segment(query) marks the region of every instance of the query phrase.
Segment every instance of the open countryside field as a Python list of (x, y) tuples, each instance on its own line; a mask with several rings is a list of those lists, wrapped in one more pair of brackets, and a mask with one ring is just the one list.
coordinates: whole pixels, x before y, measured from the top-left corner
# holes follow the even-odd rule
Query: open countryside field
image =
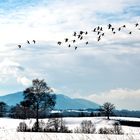
[[(94, 140), (103, 140), (101, 139), (108, 140), (140, 140), (140, 127), (136, 127), (122, 126), (122, 127), (124, 134), (122, 135), (106, 134), (97, 134), (99, 129), (99, 128), (106, 127), (111, 128), (114, 121), (115, 120), (109, 120), (109, 121), (102, 117), (92, 117), (71, 118), (69, 117), (64, 119), (68, 128), (74, 131), (75, 128), (78, 127), (83, 120), (91, 120), (95, 125), (96, 129), (95, 134), (86, 134), (68, 133), (51, 133), (43, 132), (45, 133), (36, 132), (38, 133), (32, 132), (17, 132), (16, 130), (19, 123), (24, 121), (29, 127), (33, 127), (32, 126), (35, 121), (34, 119), (29, 119), (25, 120), (6, 118), (1, 118), (0, 121), (0, 140)], [(136, 121), (140, 121), (140, 118), (127, 118), (123, 117), (117, 118), (119, 117), (113, 117), (113, 119), (131, 120)], [(47, 122), (48, 119), (42, 119), (42, 121)]]

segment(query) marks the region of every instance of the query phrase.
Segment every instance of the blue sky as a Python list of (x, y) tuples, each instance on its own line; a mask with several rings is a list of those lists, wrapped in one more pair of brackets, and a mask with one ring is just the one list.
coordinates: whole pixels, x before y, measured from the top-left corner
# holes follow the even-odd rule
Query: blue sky
[[(139, 76), (140, 68), (140, 31), (133, 26), (136, 22), (140, 23), (140, 7), (139, 0), (80, 0), (70, 0), (72, 1), (65, 0), (61, 1), (59, 0), (34, 0), (28, 1), (26, 0), (22, 2), (18, 0), (6, 0), (4, 1), (0, 1), (0, 95), (11, 93), (23, 90), (31, 84), (31, 80), (35, 78), (45, 79), (49, 86), (53, 88), (56, 93), (62, 93), (71, 97), (84, 98), (101, 104), (107, 101), (114, 103), (118, 109), (126, 108), (129, 109), (138, 110), (140, 106), (140, 74)], [(72, 48), (68, 48), (65, 44), (62, 48), (55, 43), (59, 40), (64, 40), (65, 36), (71, 38), (74, 31), (79, 31), (81, 30), (87, 30), (89, 33), (86, 39), (89, 40), (89, 45), (86, 47), (83, 43), (77, 44), (79, 47), (76, 51)], [(99, 25), (101, 25), (105, 30), (106, 34), (104, 38), (99, 42), (96, 41), (96, 37), (92, 34), (91, 30)], [(107, 25), (110, 23), (117, 28), (125, 24), (128, 28), (120, 33), (119, 33), (114, 36), (107, 31)], [(27, 45), (26, 41), (35, 39), (38, 42), (34, 45)], [(18, 50), (17, 46), (19, 43), (24, 47)], [(131, 36), (127, 34), (130, 30), (133, 32)]]

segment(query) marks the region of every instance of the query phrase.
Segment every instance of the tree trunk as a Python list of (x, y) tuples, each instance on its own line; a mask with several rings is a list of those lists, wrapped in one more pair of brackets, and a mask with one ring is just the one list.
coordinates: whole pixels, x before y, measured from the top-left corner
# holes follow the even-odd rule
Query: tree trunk
[(39, 130), (39, 112), (38, 114), (39, 106), (37, 102), (36, 116), (36, 129), (37, 133)]
[(107, 115), (107, 119), (109, 120), (109, 112)]

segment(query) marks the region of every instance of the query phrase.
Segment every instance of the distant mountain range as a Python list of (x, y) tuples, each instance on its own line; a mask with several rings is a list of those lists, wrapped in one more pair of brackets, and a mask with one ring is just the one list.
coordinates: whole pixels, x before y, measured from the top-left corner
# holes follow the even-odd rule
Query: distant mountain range
[[(62, 94), (56, 94), (56, 102), (55, 109), (63, 109), (61, 110), (70, 109), (86, 109), (90, 108), (95, 109), (99, 108), (99, 105), (96, 103), (92, 102), (88, 100), (75, 98), (71, 98)], [(0, 101), (2, 101), (6, 103), (11, 106), (13, 106), (17, 104), (18, 103), (23, 100), (23, 92), (16, 92), (18, 93), (7, 94), (9, 95), (0, 96)]]

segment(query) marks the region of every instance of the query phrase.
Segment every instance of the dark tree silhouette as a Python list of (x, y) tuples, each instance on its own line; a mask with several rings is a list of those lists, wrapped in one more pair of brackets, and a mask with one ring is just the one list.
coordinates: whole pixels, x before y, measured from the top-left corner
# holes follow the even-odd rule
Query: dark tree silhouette
[(109, 116), (113, 113), (113, 111), (115, 108), (114, 104), (112, 104), (108, 102), (107, 102), (102, 105), (104, 106), (101, 106), (101, 110), (107, 117), (109, 120)]
[(34, 79), (32, 82), (32, 86), (28, 88), (24, 91), (24, 100), (26, 101), (30, 101), (28, 102), (30, 107), (30, 108), (34, 109), (36, 116), (36, 131), (40, 130), (39, 129), (39, 113), (45, 110), (50, 109), (50, 110), (54, 108), (56, 101), (55, 103), (56, 96), (54, 94), (50, 94), (52, 91), (53, 90), (49, 87), (48, 86), (44, 80)]
[(4, 116), (6, 112), (6, 108), (7, 106), (5, 102), (0, 102), (0, 117), (3, 117)]

